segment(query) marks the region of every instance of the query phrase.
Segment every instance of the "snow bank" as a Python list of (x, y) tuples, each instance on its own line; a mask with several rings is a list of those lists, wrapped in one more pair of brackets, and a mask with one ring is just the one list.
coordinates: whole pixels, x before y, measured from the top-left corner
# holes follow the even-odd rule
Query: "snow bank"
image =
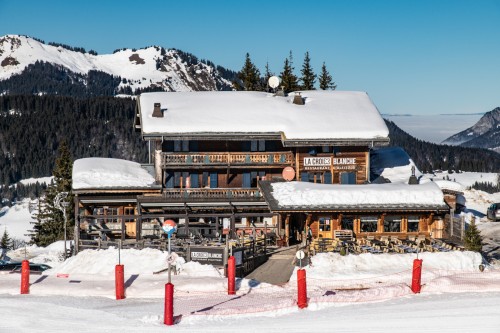
[[(337, 253), (320, 253), (312, 257), (312, 265), (306, 268), (308, 278), (320, 279), (344, 280), (375, 277), (379, 277), (411, 270), (416, 255), (404, 254), (371, 254), (349, 255), (343, 256)], [(479, 253), (466, 251), (462, 252), (455, 251), (453, 252), (432, 253), (426, 252), (420, 253), (418, 257), (423, 260), (423, 264), (426, 270), (446, 270), (468, 272), (477, 272), (479, 266), (482, 262), (482, 258)], [(296, 279), (296, 274), (292, 274), (292, 279)]]
[[(75, 256), (68, 259), (58, 267), (47, 272), (50, 274), (62, 273), (67, 274), (96, 274), (105, 275), (114, 274), (115, 267), (118, 263), (119, 257), (118, 249), (112, 248), (104, 250), (86, 250), (82, 251)], [(162, 271), (167, 268), (167, 259), (168, 253), (159, 250), (148, 248), (140, 250), (132, 249), (122, 249), (120, 252), (120, 262), (125, 266), (126, 274), (151, 274)], [(218, 270), (211, 265), (202, 265), (197, 262), (190, 262), (186, 263), (184, 259), (179, 257), (176, 262), (176, 268), (181, 275), (192, 277), (220, 277)]]
[(110, 187), (143, 188), (148, 188), (155, 184), (155, 178), (149, 174), (146, 170), (141, 167), (139, 163), (125, 160), (109, 158), (83, 158), (75, 161), (73, 167), (73, 172), (72, 176), (73, 182), (73, 189), (77, 190), (82, 189), (88, 189)]

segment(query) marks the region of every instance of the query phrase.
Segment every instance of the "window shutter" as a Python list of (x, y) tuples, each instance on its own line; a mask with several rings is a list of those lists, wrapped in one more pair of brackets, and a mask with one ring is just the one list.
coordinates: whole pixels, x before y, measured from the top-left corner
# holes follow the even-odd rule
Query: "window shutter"
[(167, 172), (166, 176), (165, 185), (166, 188), (173, 188), (174, 186), (174, 173), (172, 172)]
[(266, 151), (266, 141), (264, 140), (259, 140), (258, 143), (258, 150), (261, 151)]
[(332, 176), (331, 172), (325, 172), (324, 175), (324, 183), (327, 184), (331, 184), (332, 182)]
[(254, 152), (258, 150), (258, 141), (254, 140), (252, 140), (251, 143), (251, 151)]
[(185, 152), (189, 151), (189, 140), (183, 140), (182, 143), (182, 151)]
[(244, 174), (243, 172), (243, 182), (242, 187), (245, 188), (250, 188), (251, 186), (251, 174), (249, 172), (245, 172)]
[(199, 177), (198, 173), (192, 173), (190, 174), (191, 186), (193, 188), (198, 188), (199, 186)]
[(174, 140), (174, 151), (177, 152), (181, 151), (181, 141), (179, 140)]
[(307, 172), (302, 172), (301, 175), (301, 181), (308, 182), (309, 180), (309, 173)]
[(218, 186), (218, 176), (217, 172), (211, 172), (210, 175), (210, 188), (217, 188)]

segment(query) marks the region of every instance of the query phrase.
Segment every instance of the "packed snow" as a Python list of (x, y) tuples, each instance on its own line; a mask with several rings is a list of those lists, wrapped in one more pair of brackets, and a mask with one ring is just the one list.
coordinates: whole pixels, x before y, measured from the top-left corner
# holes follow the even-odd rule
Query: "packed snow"
[[(143, 134), (206, 133), (213, 133), (217, 132), (239, 134), (249, 133), (272, 134), (279, 135), (281, 131), (287, 139), (383, 139), (388, 137), (388, 130), (376, 107), (366, 92), (340, 91), (303, 91), (302, 96), (305, 100), (305, 105), (293, 105), (294, 92), (285, 98), (262, 92), (165, 92), (143, 93), (139, 98), (141, 117), (141, 125)], [(160, 103), (163, 110), (163, 118), (152, 117), (154, 103)]]
[(109, 158), (83, 158), (75, 161), (73, 167), (73, 172), (72, 177), (74, 190), (93, 189), (110, 187), (117, 188), (150, 188), (154, 186), (155, 182), (154, 177), (147, 172), (139, 163), (125, 160)]
[[(291, 332), (331, 332), (333, 322), (336, 331), (355, 332), (368, 330), (372, 332), (392, 330), (408, 332), (436, 332), (444, 330), (470, 332), (497, 332), (500, 315), (500, 272), (497, 267), (487, 266), (482, 274), (478, 266), (484, 262), (479, 254), (470, 252), (452, 252), (448, 253), (420, 253), (419, 258), (423, 259), (422, 290), (420, 294), (412, 294), (410, 289), (413, 260), (417, 255), (384, 254), (342, 255), (334, 253), (319, 254), (313, 257), (311, 265), (306, 267), (309, 303), (307, 309), (299, 310), (296, 305), (296, 271), (289, 283), (281, 286), (274, 286), (247, 279), (237, 279), (237, 295), (227, 296), (227, 281), (218, 268), (193, 262), (178, 261), (171, 279), (175, 287), (174, 298), (175, 332), (247, 332), (285, 330)], [(115, 301), (114, 268), (120, 257), (117, 249), (83, 251), (40, 276), (31, 275), (30, 295), (19, 295), (20, 274), (0, 274), (0, 304), (2, 315), (10, 319), (0, 321), (0, 332), (43, 332), (66, 331), (70, 327), (72, 332), (113, 331), (133, 332), (137, 330), (159, 332), (169, 329), (163, 325), (164, 303), (164, 286), (167, 281), (167, 272), (153, 273), (166, 267), (166, 253), (156, 250), (121, 250), (120, 256), (125, 272), (126, 300)], [(42, 252), (30, 260), (38, 263)], [(59, 243), (49, 248), (60, 248)], [(378, 320), (383, 315), (384, 321)]]

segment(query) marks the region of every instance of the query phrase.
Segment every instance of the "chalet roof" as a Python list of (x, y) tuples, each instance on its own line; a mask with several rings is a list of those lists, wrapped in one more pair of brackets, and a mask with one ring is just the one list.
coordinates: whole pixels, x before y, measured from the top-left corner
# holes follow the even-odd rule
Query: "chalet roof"
[[(301, 95), (305, 101), (304, 105), (293, 104), (294, 92), (285, 98), (263, 92), (218, 92), (210, 91), (208, 92), (165, 92), (143, 93), (138, 99), (138, 112), (136, 123), (141, 130), (144, 137), (159, 136), (175, 137), (190, 136), (231, 136), (235, 137), (250, 136), (272, 136), (285, 142), (302, 141), (323, 141), (339, 140), (388, 143), (388, 130), (377, 108), (365, 92), (345, 91), (302, 91)], [(161, 103), (163, 117), (152, 117), (155, 103)]]
[(83, 158), (75, 161), (73, 166), (72, 181), (72, 187), (74, 191), (104, 191), (137, 190), (142, 190), (161, 189), (161, 185), (156, 185), (154, 177), (138, 163), (125, 160), (110, 158)]
[(271, 211), (271, 212), (296, 211), (334, 211), (339, 212), (350, 211), (354, 212), (375, 211), (448, 211), (449, 207), (445, 203), (440, 188), (432, 182), (418, 185), (398, 184), (382, 184), (346, 185), (316, 184), (305, 182), (282, 182), (260, 181), (259, 185)]

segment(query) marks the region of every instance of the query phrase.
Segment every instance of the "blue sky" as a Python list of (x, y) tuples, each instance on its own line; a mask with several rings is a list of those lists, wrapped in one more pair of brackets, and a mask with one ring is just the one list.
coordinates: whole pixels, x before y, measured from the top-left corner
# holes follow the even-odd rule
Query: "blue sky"
[(299, 74), (305, 52), (309, 50), (314, 70), (318, 72), (324, 60), (340, 90), (360, 90), (368, 92), (382, 113), (397, 114), (475, 113), (488, 111), (500, 105), (500, 0), (435, 0), (363, 1), (359, 0), (327, 1), (270, 1), (216, 1), (152, 1), (106, 0), (68, 1), (0, 0), (0, 34), (24, 34), (50, 41), (96, 50), (100, 54), (109, 53), (118, 48), (137, 48), (154, 45), (180, 49), (233, 70), (241, 70), (246, 51), (262, 73), (267, 61), (272, 71), (279, 74), (289, 51), (293, 51), (295, 71)]

